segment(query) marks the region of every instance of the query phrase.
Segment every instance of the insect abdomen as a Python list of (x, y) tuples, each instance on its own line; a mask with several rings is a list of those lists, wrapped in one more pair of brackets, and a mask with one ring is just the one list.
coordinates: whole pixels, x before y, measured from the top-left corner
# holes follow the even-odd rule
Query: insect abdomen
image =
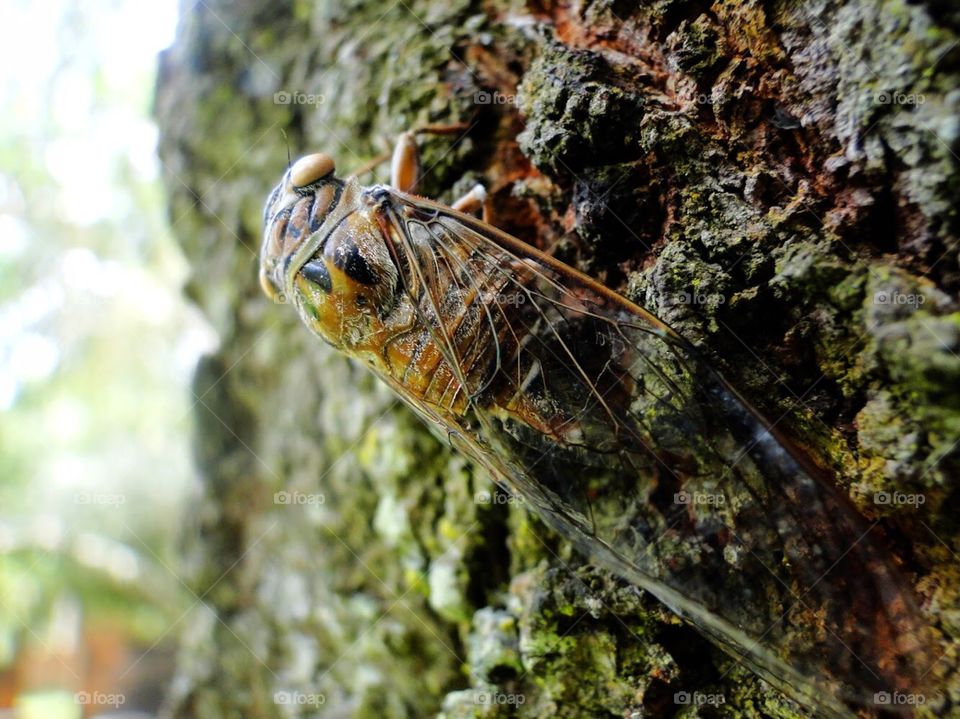
[(398, 303), (394, 313), (395, 330), (383, 346), (393, 377), (417, 398), (460, 417), (471, 401), (483, 403), (483, 398), (516, 391), (516, 383), (509, 380), (515, 373), (501, 372), (505, 365), (516, 360), (516, 350), (523, 338), (511, 318), (517, 310), (503, 290), (508, 281), (490, 268), (467, 258), (456, 276), (448, 270), (420, 285), (415, 302), (408, 300)]

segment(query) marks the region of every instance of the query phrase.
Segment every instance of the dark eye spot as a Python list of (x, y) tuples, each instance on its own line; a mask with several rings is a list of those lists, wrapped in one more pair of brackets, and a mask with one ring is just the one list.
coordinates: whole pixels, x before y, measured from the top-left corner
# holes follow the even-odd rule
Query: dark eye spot
[(359, 247), (350, 238), (338, 243), (328, 243), (324, 254), (331, 258), (334, 265), (357, 283), (370, 286), (377, 284), (379, 279), (360, 252)]
[(300, 270), (301, 274), (308, 280), (316, 284), (326, 293), (332, 292), (332, 280), (324, 259), (318, 258), (309, 261)]
[(366, 307), (367, 303), (367, 297), (361, 294), (356, 296), (355, 301), (358, 308)]

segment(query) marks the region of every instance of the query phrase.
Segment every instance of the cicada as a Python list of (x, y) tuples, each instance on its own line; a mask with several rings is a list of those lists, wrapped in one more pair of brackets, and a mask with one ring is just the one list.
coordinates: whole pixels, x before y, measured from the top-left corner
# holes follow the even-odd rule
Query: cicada
[(390, 185), (363, 186), (355, 175), (340, 179), (328, 154), (310, 154), (290, 166), (266, 203), (259, 279), (268, 296), (292, 303), (307, 327), (333, 347), (369, 367), (432, 428), (524, 502), (588, 558), (647, 591), (752, 670), (821, 716), (854, 717), (852, 706), (891, 708), (882, 696), (919, 691), (919, 679), (927, 669), (925, 631), (912, 594), (880, 540), (826, 473), (764, 418), (709, 364), (695, 347), (653, 314), (570, 266), (475, 217), (485, 195), (479, 186), (451, 207), (416, 195), (416, 136), (406, 133), (396, 147)]

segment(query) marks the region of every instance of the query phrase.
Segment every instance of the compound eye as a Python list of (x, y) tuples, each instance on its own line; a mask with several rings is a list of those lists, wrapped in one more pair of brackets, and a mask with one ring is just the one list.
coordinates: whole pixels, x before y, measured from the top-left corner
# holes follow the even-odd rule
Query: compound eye
[(315, 258), (305, 264), (300, 271), (305, 278), (319, 286), (322, 291), (327, 294), (332, 293), (332, 278), (326, 266), (326, 261), (322, 258)]
[(293, 165), (290, 171), (290, 181), (294, 187), (300, 188), (311, 184), (333, 172), (335, 168), (333, 159), (328, 155), (321, 153), (316, 153), (301, 158)]

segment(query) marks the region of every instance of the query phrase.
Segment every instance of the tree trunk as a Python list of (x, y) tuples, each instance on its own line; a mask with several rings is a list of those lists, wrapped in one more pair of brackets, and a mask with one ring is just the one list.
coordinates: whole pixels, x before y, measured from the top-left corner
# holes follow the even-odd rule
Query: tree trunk
[[(662, 0), (639, 7), (616, 0), (567, 4), (420, 0), (271, 3), (188, 1), (175, 44), (162, 58), (156, 106), (173, 226), (193, 269), (186, 291), (220, 334), (220, 349), (200, 362), (194, 386), (196, 453), (205, 489), (188, 522), (184, 550), (198, 604), (183, 621), (178, 675), (169, 700), (171, 716), (201, 718), (301, 716), (420, 717), (662, 717), (687, 709), (673, 700), (679, 690), (723, 695), (723, 706), (700, 707), (698, 716), (786, 717), (807, 715), (684, 625), (650, 597), (588, 563), (525, 511), (494, 492), (487, 476), (437, 441), (382, 385), (308, 334), (293, 312), (264, 299), (255, 276), (264, 201), (293, 156), (321, 150), (335, 157), (342, 175), (382, 151), (383, 140), (421, 123), (463, 121), (472, 125), (463, 142), (440, 136), (424, 140), (424, 195), (448, 201), (480, 179), (490, 191), (496, 224), (626, 294), (698, 344), (748, 399), (833, 472), (867, 518), (879, 520), (936, 631), (931, 684), (957, 697), (958, 477), (960, 473), (960, 315), (958, 308), (959, 13), (949, 2), (708, 2)], [(960, 716), (960, 709), (930, 696), (929, 716)]]

